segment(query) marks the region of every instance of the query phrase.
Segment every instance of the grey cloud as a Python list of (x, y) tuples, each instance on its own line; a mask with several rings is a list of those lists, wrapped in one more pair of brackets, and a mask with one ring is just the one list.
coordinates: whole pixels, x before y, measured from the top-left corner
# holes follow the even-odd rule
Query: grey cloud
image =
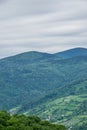
[(2, 4), (7, 1), (5, 0), (0, 0), (0, 4)]
[(87, 1), (83, 0), (72, 0), (74, 1), (66, 0), (67, 1), (63, 0), (62, 1), (58, 0), (49, 0), (51, 1), (45, 0), (31, 0), (33, 1), (25, 0), (4, 0), (4, 1), (0, 6), (0, 53), (1, 57), (13, 55), (17, 53), (21, 53), (21, 52), (33, 50), (40, 51), (48, 52), (52, 53), (75, 47), (81, 46), (82, 47), (87, 47), (87, 11), (86, 4), (87, 6)]
[[(42, 0), (43, 1), (38, 0), (34, 1), (36, 0), (28, 1), (30, 0), (8, 0), (8, 2), (6, 2), (6, 4), (0, 6), (0, 17), (3, 18), (14, 17), (18, 17), (27, 15), (31, 15), (42, 14), (51, 12), (56, 9), (54, 8), (53, 9), (53, 3), (54, 3), (55, 3), (55, 0), (54, 1), (54, 2), (52, 1), (54, 0), (50, 0), (50, 3), (45, 0), (44, 1)], [(54, 7), (57, 5), (55, 4), (54, 5)], [(2, 11), (3, 8), (3, 13)]]

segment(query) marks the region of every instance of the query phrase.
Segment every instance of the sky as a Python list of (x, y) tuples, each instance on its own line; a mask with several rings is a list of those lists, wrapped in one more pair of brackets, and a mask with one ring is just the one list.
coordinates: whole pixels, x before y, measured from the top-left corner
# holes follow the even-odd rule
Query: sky
[(29, 51), (39, 51), (43, 52), (54, 53), (58, 52), (72, 48), (81, 47), (87, 48), (87, 0), (71, 0), (73, 1), (67, 0), (0, 0), (0, 58), (2, 58)]

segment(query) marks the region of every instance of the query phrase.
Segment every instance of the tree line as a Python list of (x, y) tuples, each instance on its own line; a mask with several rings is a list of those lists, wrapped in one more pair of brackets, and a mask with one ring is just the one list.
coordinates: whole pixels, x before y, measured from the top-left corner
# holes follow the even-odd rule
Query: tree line
[(17, 114), (13, 115), (10, 115), (8, 112), (4, 111), (0, 111), (0, 130), (66, 130), (66, 128), (62, 125), (52, 124), (48, 121), (41, 120), (39, 117), (35, 116), (26, 116), (22, 114), (22, 115)]

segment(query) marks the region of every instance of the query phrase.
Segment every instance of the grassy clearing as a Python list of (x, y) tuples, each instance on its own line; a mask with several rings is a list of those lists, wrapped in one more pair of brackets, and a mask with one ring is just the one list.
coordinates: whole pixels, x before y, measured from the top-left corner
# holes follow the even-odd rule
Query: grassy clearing
[(59, 98), (52, 101), (48, 102), (47, 103), (37, 107), (26, 112), (25, 114), (29, 114), (33, 115), (33, 114), (37, 115), (43, 119), (49, 120), (55, 123), (62, 123), (66, 125), (67, 127), (74, 126), (78, 124), (79, 126), (82, 122), (86, 122), (87, 120), (87, 108), (86, 110), (87, 104), (86, 106), (87, 100), (87, 94), (83, 94), (85, 95), (66, 96), (68, 97)]

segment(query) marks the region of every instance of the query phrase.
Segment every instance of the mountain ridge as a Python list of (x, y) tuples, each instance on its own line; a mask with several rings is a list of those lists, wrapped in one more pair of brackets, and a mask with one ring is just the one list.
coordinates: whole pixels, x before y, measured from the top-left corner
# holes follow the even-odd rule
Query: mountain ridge
[[(2, 83), (5, 87), (8, 86), (17, 89), (17, 87), (15, 86), (21, 85), (23, 86), (23, 89), (25, 85), (28, 90), (28, 86), (31, 88), (35, 87), (37, 89), (34, 91), (39, 92), (36, 90), (39, 90), (41, 86), (42, 90), (44, 90), (45, 89), (52, 90), (54, 85), (55, 87), (60, 86), (63, 84), (67, 84), (67, 82), (71, 82), (74, 78), (73, 79), (72, 75), (78, 79), (78, 77), (81, 79), (86, 77), (86, 68), (87, 56), (78, 56), (65, 59), (66, 58), (62, 59), (58, 57), (60, 56), (55, 56), (55, 54), (51, 54), (38, 52), (27, 52), (29, 53), (25, 53), (14, 56), (0, 60), (0, 78), (1, 76), (0, 86), (2, 86)], [(74, 49), (72, 50), (75, 51), (79, 49), (76, 49), (78, 48)], [(75, 66), (75, 64), (77, 66), (77, 70)], [(79, 77), (79, 75), (80, 73), (81, 77)], [(70, 76), (72, 80), (70, 81)], [(19, 87), (18, 89), (20, 90), (21, 88)], [(42, 92), (45, 94), (45, 91)], [(37, 82), (36, 84), (33, 82)], [(30, 81), (30, 85), (27, 84), (29, 84)], [(80, 66), (81, 63), (81, 68)], [(71, 73), (76, 73), (74, 74)], [(42, 87), (45, 86), (47, 87)], [(68, 51), (70, 51), (69, 49)], [(71, 68), (72, 66), (72, 70)], [(68, 71), (69, 69), (69, 73)], [(85, 70), (85, 72), (83, 71)], [(46, 56), (43, 56), (44, 55)], [(84, 72), (84, 75), (83, 73)], [(33, 91), (32, 92), (33, 94)]]
[[(66, 56), (64, 57), (60, 57), (58, 53), (56, 54), (52, 54), (37, 52), (28, 52), (7, 58), (1, 59), (0, 62), (0, 91), (1, 89), (0, 96), (0, 100), (1, 102), (0, 109), (12, 110), (16, 112), (23, 113), (29, 113), (29, 111), (34, 112), (35, 109), (37, 115), (38, 113), (37, 108), (39, 111), (39, 106), (42, 110), (41, 113), (43, 113), (44, 109), (44, 105), (48, 110), (48, 105), (46, 104), (47, 102), (52, 104), (56, 107), (54, 101), (55, 103), (58, 99), (58, 106), (59, 104), (59, 99), (71, 96), (74, 101), (73, 104), (71, 104), (70, 109), (70, 113), (76, 112), (75, 111), (75, 109), (71, 110), (72, 105), (76, 105), (77, 109), (77, 110), (80, 114), (79, 115), (80, 118), (81, 114), (80, 109), (77, 105), (74, 97), (78, 97), (78, 105), (82, 106), (81, 105), (82, 102), (83, 105), (83, 101), (85, 102), (87, 90), (87, 54), (86, 56), (87, 49), (77, 48), (69, 50), (60, 53)], [(82, 97), (80, 102), (79, 100), (79, 96), (84, 95), (84, 101)], [(81, 108), (81, 111), (86, 113), (86, 110)], [(72, 116), (70, 115), (70, 119), (74, 116), (75, 116), (73, 113)], [(54, 113), (57, 113), (53, 111), (55, 110), (50, 110)], [(76, 52), (73, 55), (72, 51)], [(67, 51), (69, 56), (67, 58)], [(42, 117), (40, 113), (39, 113), (42, 119), (44, 116)], [(69, 117), (66, 116), (67, 120)], [(66, 109), (66, 104), (64, 104)], [(66, 112), (65, 109), (64, 112)], [(83, 116), (84, 118), (84, 113)]]
[(63, 58), (69, 58), (77, 56), (85, 56), (86, 55), (87, 57), (87, 48), (83, 48), (79, 47), (80, 48), (74, 48), (60, 52), (54, 54)]
[[(68, 49), (60, 52), (56, 52), (56, 53), (41, 52), (41, 51), (27, 51), (27, 52), (22, 52), (23, 53), (16, 54), (12, 56), (5, 57), (1, 59), (0, 60), (7, 59), (7, 58), (12, 58), (17, 56), (27, 55), (27, 54), (42, 54), (43, 55), (45, 54), (45, 55), (53, 56), (54, 55), (54, 56), (59, 56), (60, 54), (62, 54), (62, 53), (68, 53), (69, 54), (70, 51), (72, 51), (75, 52), (76, 51), (77, 52), (77, 51), (81, 51), (83, 54), (80, 55), (77, 55), (77, 56), (80, 56), (83, 55), (84, 56), (85, 55), (85, 51), (87, 53), (87, 48), (77, 47), (77, 48), (71, 48), (71, 49)], [(84, 54), (84, 55), (83, 54)], [(86, 55), (87, 55), (87, 54)]]

